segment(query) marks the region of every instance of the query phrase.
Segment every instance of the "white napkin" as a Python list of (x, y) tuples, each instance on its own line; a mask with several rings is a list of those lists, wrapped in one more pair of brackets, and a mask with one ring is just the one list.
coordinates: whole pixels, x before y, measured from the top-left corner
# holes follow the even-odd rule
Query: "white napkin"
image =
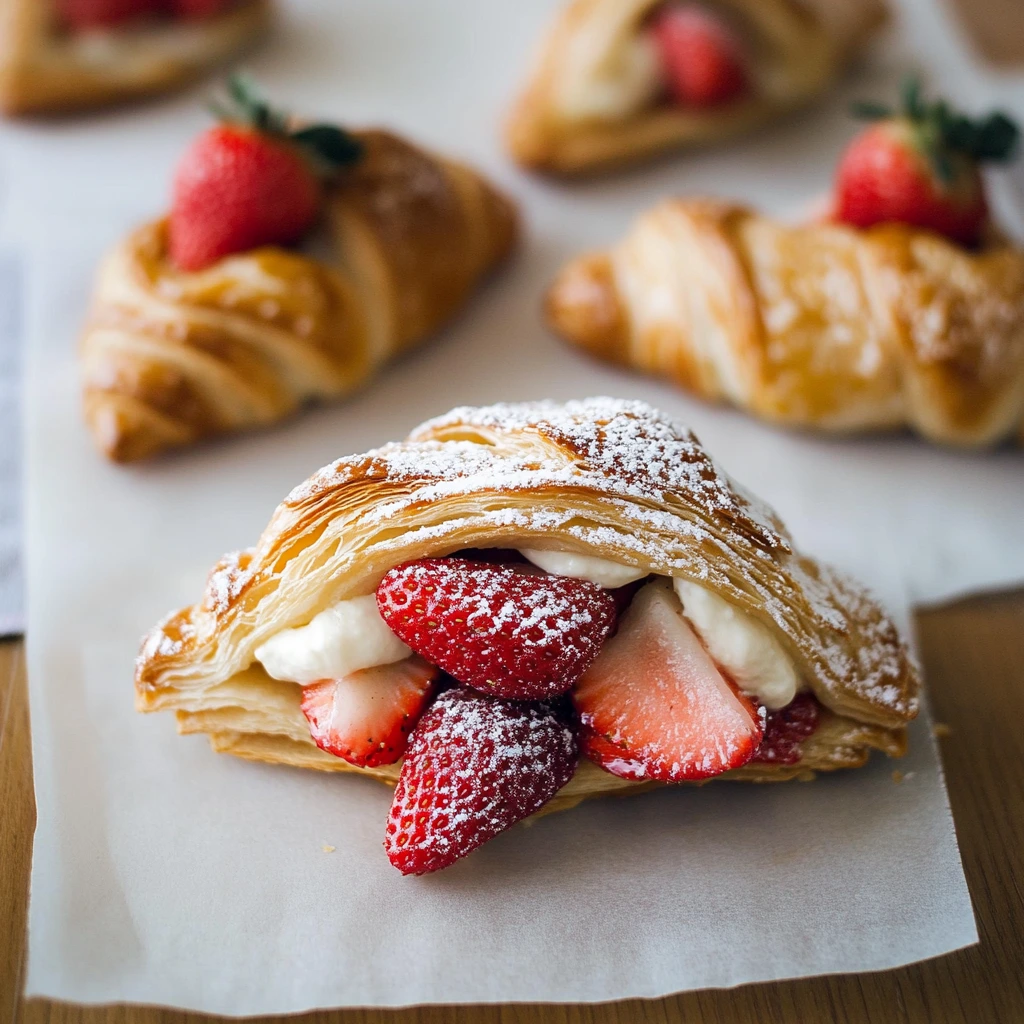
[(647, 399), (690, 423), (731, 474), (779, 508), (805, 550), (843, 565), (876, 587), (906, 623), (910, 603), (1024, 579), (1019, 517), (1024, 489), (1018, 452), (960, 456), (905, 438), (834, 442), (772, 430), (735, 412), (696, 404), (671, 387), (590, 362), (549, 338), (538, 320), (538, 295), (562, 261), (582, 247), (616, 239), (637, 211), (671, 190), (739, 195), (781, 211), (826, 188), (835, 153), (850, 130), (842, 112), (852, 95), (886, 95), (907, 65), (904, 39), (940, 59), (939, 78), (962, 80), (975, 102), (984, 84), (931, 4), (907, 1), (902, 33), (865, 74), (823, 105), (730, 147), (571, 187), (519, 176), (497, 154), (497, 122), (553, 0), (504, 5), (454, 0), (416, 6), (393, 0), (338, 5), (295, 0), (281, 41), (252, 64), (268, 89), (310, 112), (394, 125), (491, 170), (522, 202), (530, 229), (521, 258), (436, 342), (403, 360), (360, 396), (263, 434), (235, 439), (136, 468), (110, 467), (96, 455), (80, 423), (73, 347), (97, 257), (136, 218), (160, 210), (175, 155), (204, 120), (192, 97), (9, 135), (25, 235), (36, 239), (31, 268), (28, 458), (29, 663), (38, 813), (30, 918), (28, 993), (78, 1001), (155, 1002), (230, 1014), (285, 1013), (320, 1006), (438, 1002), (604, 1000), (826, 972), (878, 969), (944, 953), (977, 938), (928, 719), (916, 722), (898, 786), (886, 761), (806, 786), (714, 786), (589, 805), (512, 831), (438, 877), (404, 880), (390, 868), (380, 847), (389, 794), (368, 781), (256, 766), (212, 755), (200, 738), (179, 739), (165, 716), (137, 717), (131, 709), (131, 664), (138, 636), (168, 608), (198, 598), (205, 571), (222, 552), (253, 541), (288, 488), (334, 457), (402, 436), (417, 422), (454, 404), (605, 393)]

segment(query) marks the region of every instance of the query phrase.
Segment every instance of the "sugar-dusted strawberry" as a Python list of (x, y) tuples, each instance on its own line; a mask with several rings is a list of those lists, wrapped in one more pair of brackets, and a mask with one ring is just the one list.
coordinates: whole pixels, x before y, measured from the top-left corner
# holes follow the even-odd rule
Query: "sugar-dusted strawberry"
[(298, 241), (316, 221), (321, 207), (323, 181), (360, 156), (360, 143), (337, 127), (322, 125), (290, 131), (287, 117), (273, 110), (244, 79), (236, 77), (230, 81), (230, 104), (216, 109), (223, 122), (199, 136), (183, 156), (176, 171), (170, 220), (170, 256), (179, 269), (198, 271), (226, 256), (265, 245), (287, 245)]
[(485, 692), (509, 698), (540, 699), (567, 691), (593, 661), (615, 624), (615, 602), (610, 593), (587, 581), (543, 574), (510, 564), (497, 565), (454, 558), (420, 560), (402, 565), (387, 573), (377, 590), (378, 609), (392, 631), (414, 650), (460, 682)]
[(976, 122), (952, 110), (945, 101), (923, 102), (916, 79), (905, 86), (902, 109), (898, 112), (873, 104), (860, 104), (855, 111), (876, 122), (857, 136), (845, 151), (838, 165), (835, 189), (835, 219), (862, 228), (886, 222), (902, 223), (935, 231), (965, 245), (976, 245), (989, 213), (979, 164), (1010, 159), (1019, 138), (1018, 126), (998, 111)]
[(443, 692), (421, 718), (411, 738), (395, 793), (383, 843), (391, 863), (404, 874), (421, 874), (442, 869), (545, 805), (573, 776), (578, 760), (578, 748), (572, 727), (548, 704), (501, 700), (465, 687)]
[(175, 17), (190, 20), (198, 20), (216, 16), (236, 5), (237, 0), (170, 0), (169, 6), (171, 14)]
[(697, 108), (709, 108), (719, 106), (741, 98), (750, 90), (741, 43), (736, 34), (722, 17), (700, 4), (668, 3), (657, 11), (651, 23), (651, 27), (672, 97), (680, 105)]
[(584, 754), (611, 773), (628, 779), (654, 779), (673, 782), (707, 778), (743, 764), (752, 757), (762, 737), (763, 713), (721, 674), (681, 613), (680, 605), (672, 590), (656, 582), (644, 587), (624, 614), (617, 631), (571, 693), (582, 724), (580, 739)]
[(114, 27), (138, 17), (161, 12), (163, 8), (162, 0), (58, 0), (57, 11), (60, 22), (73, 31)]
[(322, 680), (304, 687), (301, 707), (309, 723), (312, 738), (320, 748), (355, 765), (369, 767), (391, 764), (399, 760), (405, 751), (409, 735), (436, 689), (440, 671), (415, 656), (396, 663), (355, 672), (343, 678)]
[(778, 764), (797, 764), (801, 758), (800, 743), (814, 733), (819, 723), (821, 706), (813, 695), (807, 692), (797, 693), (791, 704), (767, 714), (763, 738), (751, 761)]

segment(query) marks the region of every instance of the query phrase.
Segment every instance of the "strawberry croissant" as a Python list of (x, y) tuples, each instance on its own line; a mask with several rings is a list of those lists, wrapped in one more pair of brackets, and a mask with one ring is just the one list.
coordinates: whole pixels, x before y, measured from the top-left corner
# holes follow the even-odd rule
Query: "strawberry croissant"
[(255, 547), (226, 557), (213, 569), (202, 601), (170, 615), (145, 638), (137, 663), (136, 690), (140, 711), (175, 710), (180, 731), (208, 733), (214, 748), (240, 757), (321, 770), (365, 773), (397, 787), (383, 833), (387, 857), (404, 874), (442, 869), (534, 812), (568, 808), (587, 797), (714, 779), (781, 781), (864, 764), (873, 748), (898, 757), (918, 706), (919, 676), (893, 623), (873, 599), (853, 581), (799, 553), (775, 514), (731, 484), (692, 434), (642, 403), (594, 399), (562, 406), (545, 403), (458, 409), (417, 429), (408, 440), (326, 466), (284, 499)]
[(81, 347), (87, 422), (102, 452), (119, 461), (135, 460), (221, 434), (270, 425), (311, 402), (339, 398), (362, 386), (390, 359), (435, 334), (466, 303), (485, 275), (504, 261), (516, 242), (516, 213), (511, 204), (474, 170), (426, 151), (387, 130), (346, 131), (334, 125), (298, 124), (269, 105), (249, 83), (235, 78), (227, 101), (216, 107), (221, 122), (200, 135), (185, 152), (175, 174), (170, 216), (143, 225), (121, 242), (102, 264)]

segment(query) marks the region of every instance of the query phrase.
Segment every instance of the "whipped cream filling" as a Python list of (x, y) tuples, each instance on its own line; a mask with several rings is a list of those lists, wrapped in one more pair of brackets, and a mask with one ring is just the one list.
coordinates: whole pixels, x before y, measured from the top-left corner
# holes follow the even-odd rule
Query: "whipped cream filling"
[(769, 630), (758, 621), (709, 590), (686, 580), (674, 579), (674, 589), (682, 604), (684, 615), (694, 628), (714, 661), (726, 671), (743, 691), (754, 696), (771, 711), (791, 703), (800, 685), (799, 675), (792, 660)]
[(395, 635), (380, 616), (375, 593), (342, 601), (317, 614), (307, 625), (283, 630), (256, 649), (255, 656), (272, 678), (305, 685), (322, 679), (341, 678), (357, 671), (389, 664), (403, 660), (411, 654), (411, 649)]
[(525, 548), (519, 548), (519, 553), (534, 565), (554, 575), (586, 580), (606, 589), (614, 589), (635, 581), (649, 574), (645, 571), (602, 558), (571, 552)]
[(557, 96), (558, 109), (562, 116), (571, 120), (614, 120), (627, 117), (653, 104), (664, 87), (664, 76), (656, 43), (649, 32), (639, 32), (627, 36), (594, 63), (593, 54), (601, 49), (604, 40), (579, 39), (569, 53), (569, 58), (563, 69)]
[[(271, 677), (304, 685), (323, 679), (341, 678), (357, 671), (387, 665), (406, 659), (413, 651), (390, 630), (379, 613), (375, 593), (339, 602), (316, 615), (307, 625), (282, 630), (256, 649), (255, 656)], [(744, 690), (772, 711), (788, 705), (802, 686), (795, 664), (768, 628), (713, 592), (690, 581), (675, 579), (672, 583), (686, 617), (714, 661)], [(539, 568), (554, 575), (583, 579), (610, 590), (646, 577), (645, 571), (609, 560), (573, 552), (520, 548), (520, 553)]]

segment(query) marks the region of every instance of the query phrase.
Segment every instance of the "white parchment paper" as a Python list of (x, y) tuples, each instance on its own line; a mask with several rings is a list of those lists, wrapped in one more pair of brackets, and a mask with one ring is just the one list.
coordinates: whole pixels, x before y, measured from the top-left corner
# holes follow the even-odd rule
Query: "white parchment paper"
[(383, 120), (485, 166), (521, 200), (529, 226), (523, 254), (437, 342), (407, 357), (351, 403), (312, 412), (280, 428), (127, 470), (103, 463), (80, 425), (73, 343), (99, 254), (137, 219), (160, 209), (175, 156), (204, 120), (193, 96), (73, 123), (7, 131), (6, 140), (30, 257), (28, 479), (29, 666), (38, 816), (32, 884), (28, 993), (78, 1001), (154, 1002), (229, 1014), (277, 1013), (323, 1006), (436, 1002), (605, 1000), (827, 972), (878, 969), (933, 956), (977, 940), (929, 722), (915, 723), (900, 785), (887, 761), (807, 785), (747, 787), (723, 784), (588, 805), (505, 834), (435, 878), (402, 879), (380, 849), (389, 791), (369, 781), (254, 765), (214, 755), (199, 737), (178, 738), (168, 716), (139, 717), (132, 711), (131, 668), (139, 635), (169, 608), (198, 598), (206, 570), (222, 552), (253, 542), (289, 487), (334, 457), (399, 437), (418, 421), (458, 403), (603, 394), (646, 398), (690, 423), (731, 474), (777, 506), (805, 549), (858, 573), (907, 621), (909, 603), (1024, 579), (1019, 513), (1024, 495), (1020, 454), (963, 455), (935, 450), (911, 439), (828, 441), (772, 430), (730, 411), (701, 406), (667, 386), (592, 363), (548, 338), (536, 313), (541, 289), (562, 261), (581, 247), (616, 238), (637, 211), (671, 190), (739, 195), (783, 211), (826, 188), (833, 159), (850, 129), (842, 113), (849, 96), (889, 91), (907, 63), (905, 40), (940, 59), (940, 76), (961, 75), (978, 102), (985, 86), (931, 4), (909, 4), (904, 32), (831, 102), (726, 150), (674, 160), (616, 178), (571, 186), (532, 181), (510, 169), (496, 147), (497, 117), (523, 71), (523, 58), (553, 5), (545, 0), (500, 5), (451, 0), (413, 6), (397, 0), (338, 4), (292, 3), (282, 39), (251, 63), (268, 88), (305, 110), (355, 121)]

